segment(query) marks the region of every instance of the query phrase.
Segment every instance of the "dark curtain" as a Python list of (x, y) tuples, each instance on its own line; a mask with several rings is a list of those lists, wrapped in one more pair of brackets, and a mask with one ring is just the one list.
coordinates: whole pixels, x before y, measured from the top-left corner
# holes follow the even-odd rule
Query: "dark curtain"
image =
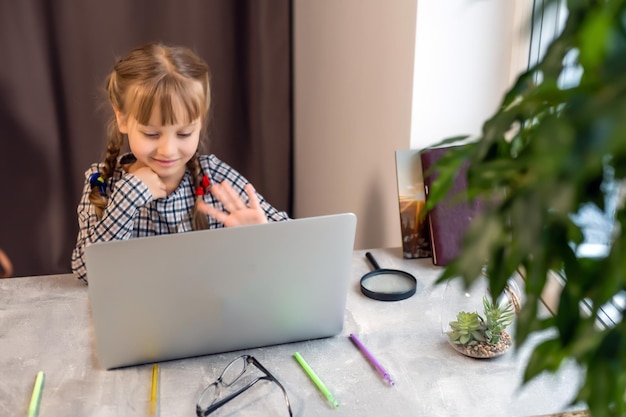
[(77, 234), (76, 208), (84, 180), (84, 172), (91, 163), (102, 159), (105, 147), (104, 125), (108, 115), (102, 86), (116, 59), (137, 45), (150, 41), (184, 45), (194, 50), (207, 61), (211, 69), (213, 99), (209, 151), (231, 165), (249, 179), (260, 193), (276, 207), (291, 213), (292, 118), (291, 101), (291, 0), (102, 0), (98, 1), (68, 0), (0, 0), (0, 238), (0, 247), (12, 259), (16, 276), (64, 273), (70, 271), (70, 256)]

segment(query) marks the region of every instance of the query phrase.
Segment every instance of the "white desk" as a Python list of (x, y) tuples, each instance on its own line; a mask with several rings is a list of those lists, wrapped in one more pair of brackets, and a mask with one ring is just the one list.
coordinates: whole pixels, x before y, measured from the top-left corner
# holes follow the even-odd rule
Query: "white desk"
[[(441, 270), (431, 265), (431, 259), (403, 260), (399, 249), (372, 249), (381, 267), (404, 269), (414, 274), (418, 279), (417, 295), (399, 302), (380, 302), (365, 297), (359, 292), (359, 277), (370, 269), (362, 251), (355, 251), (353, 261), (352, 285), (348, 297), (343, 334), (330, 338), (161, 363), (160, 416), (195, 416), (196, 397), (208, 383), (212, 382), (231, 359), (242, 353), (252, 354), (276, 376), (287, 389), (295, 416), (481, 416), (528, 416), (562, 412), (576, 392), (580, 374), (571, 366), (556, 375), (544, 375), (522, 389), (520, 385), (522, 370), (529, 353), (530, 344), (517, 352), (511, 351), (496, 359), (476, 360), (465, 357), (454, 351), (441, 333), (440, 314), (443, 286), (432, 287)], [(46, 377), (39, 416), (148, 416), (152, 366), (146, 365), (108, 371), (97, 366), (86, 285), (69, 275), (0, 279), (0, 416), (25, 416), (37, 371), (44, 370)], [(218, 411), (215, 415), (288, 416), (281, 393), (273, 384), (262, 382)], [(304, 373), (292, 356), (298, 350), (326, 384), (341, 405), (333, 410)], [(388, 387), (347, 337), (355, 332), (387, 369), (396, 381), (396, 387)]]

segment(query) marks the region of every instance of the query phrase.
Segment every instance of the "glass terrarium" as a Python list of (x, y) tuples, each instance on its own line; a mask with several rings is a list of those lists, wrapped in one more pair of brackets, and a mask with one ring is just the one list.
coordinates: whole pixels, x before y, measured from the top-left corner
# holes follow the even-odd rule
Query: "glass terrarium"
[(503, 293), (494, 300), (488, 288), (488, 279), (482, 275), (470, 288), (466, 289), (461, 279), (455, 279), (447, 283), (442, 300), (442, 331), (453, 348), (461, 354), (474, 358), (492, 358), (504, 354), (512, 345), (512, 329), (515, 319), (521, 308), (521, 278), (517, 276), (509, 279)]

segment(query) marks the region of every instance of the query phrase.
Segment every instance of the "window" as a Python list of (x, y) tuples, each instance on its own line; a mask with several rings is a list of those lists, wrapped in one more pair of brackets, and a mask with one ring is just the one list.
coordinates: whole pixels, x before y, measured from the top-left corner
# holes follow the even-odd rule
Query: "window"
[[(607, 167), (606, 177), (610, 179), (603, 185), (606, 197), (604, 211), (592, 203), (585, 206), (572, 218), (581, 228), (584, 235), (584, 243), (577, 248), (577, 256), (592, 257), (606, 256), (610, 248), (610, 242), (613, 229), (614, 217), (619, 197), (619, 188), (617, 183), (610, 180), (612, 173)], [(537, 16), (532, 26), (529, 57), (529, 67), (535, 64), (542, 58), (551, 42), (562, 31), (567, 15), (567, 9), (565, 0), (561, 0), (545, 5), (542, 0), (535, 0), (534, 7), (534, 15)], [(621, 321), (623, 312), (626, 307), (626, 294), (620, 292), (600, 309), (597, 324), (601, 327), (610, 327)], [(577, 85), (582, 75), (582, 69), (577, 66), (577, 54), (573, 50), (565, 59), (565, 68), (559, 80), (559, 87), (564, 89)], [(582, 300), (581, 309), (586, 312), (591, 312), (591, 306), (589, 300)], [(565, 278), (562, 273), (554, 279), (563, 284)]]
[[(618, 187), (614, 182), (608, 181), (604, 185), (606, 196), (604, 211), (594, 205), (589, 204), (582, 208), (572, 219), (582, 228), (586, 241), (577, 249), (580, 256), (605, 256), (609, 249), (611, 235), (613, 228), (613, 220), (618, 197)], [(536, 0), (534, 4), (534, 14), (536, 18), (532, 26), (529, 60), (529, 67), (537, 63), (543, 56), (552, 40), (556, 38), (563, 29), (567, 16), (567, 6), (565, 0), (560, 0), (556, 2), (550, 2), (546, 5), (542, 0)], [(565, 57), (565, 68), (559, 80), (559, 86), (564, 89), (578, 85), (582, 75), (582, 70), (577, 64), (577, 53), (573, 51)], [(606, 175), (610, 179), (613, 173), (607, 170)]]

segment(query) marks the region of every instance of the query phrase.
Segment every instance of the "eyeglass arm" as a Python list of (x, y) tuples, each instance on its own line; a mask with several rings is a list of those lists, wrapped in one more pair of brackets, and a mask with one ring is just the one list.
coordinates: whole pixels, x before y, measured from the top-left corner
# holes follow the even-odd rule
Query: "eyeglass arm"
[(269, 379), (277, 384), (283, 393), (286, 404), (290, 417), (294, 416), (293, 415), (287, 393), (284, 387), (272, 373), (268, 370), (253, 356), (249, 356), (248, 359), (250, 361), (262, 371), (266, 374)]

